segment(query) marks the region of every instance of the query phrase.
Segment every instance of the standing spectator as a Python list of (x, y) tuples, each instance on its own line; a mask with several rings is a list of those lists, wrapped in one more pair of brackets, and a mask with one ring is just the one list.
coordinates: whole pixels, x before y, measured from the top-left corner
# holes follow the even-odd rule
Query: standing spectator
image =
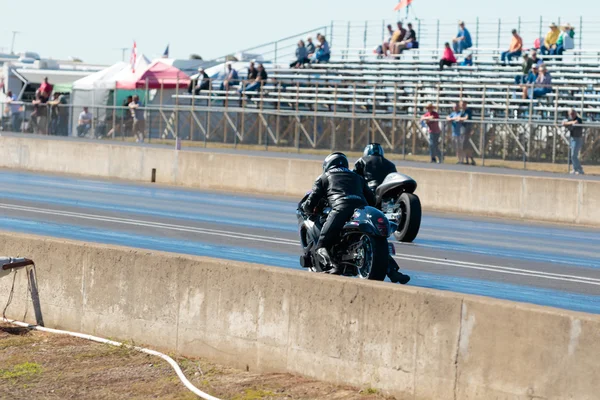
[(53, 90), (53, 85), (49, 83), (48, 78), (49, 77), (45, 77), (44, 80), (39, 89), (41, 100), (45, 99), (46, 100), (42, 102), (45, 103), (48, 101)]
[(471, 36), (463, 21), (459, 21), (459, 30), (456, 37), (453, 40), (453, 49), (456, 54), (462, 54), (463, 51), (472, 47), (472, 41)]
[(254, 81), (249, 82), (245, 89), (241, 87), (239, 91), (240, 95), (245, 91), (246, 92), (257, 91), (261, 89), (263, 85), (267, 83), (268, 76), (263, 64), (259, 63), (258, 65), (257, 76)]
[(524, 84), (530, 71), (534, 63), (533, 59), (529, 57), (529, 56), (527, 53), (523, 54), (522, 73), (519, 75), (515, 76), (515, 84)]
[(575, 174), (577, 175), (584, 174), (584, 172), (579, 159), (579, 154), (583, 145), (583, 131), (582, 120), (575, 109), (570, 109), (568, 116), (568, 120), (563, 122), (563, 126), (568, 128), (570, 135), (570, 157), (573, 167), (571, 174)]
[(517, 57), (521, 56), (522, 52), (523, 45), (523, 41), (516, 29), (512, 29), (512, 39), (508, 51), (503, 52), (501, 55), (501, 61), (504, 66), (507, 62), (510, 63), (513, 57)]
[(308, 52), (306, 47), (304, 41), (300, 40), (297, 45), (296, 52), (295, 51), (296, 59), (290, 64), (290, 68), (301, 68), (305, 64), (309, 63)]
[(132, 100), (132, 101), (128, 106), (131, 112), (133, 120), (133, 133), (136, 138), (136, 142), (143, 143), (145, 139), (145, 121), (144, 110), (140, 107), (143, 107), (140, 101), (139, 96), (135, 95)]
[(92, 119), (93, 118), (92, 113), (89, 112), (88, 107), (83, 107), (83, 111), (80, 114), (78, 119), (77, 134), (78, 137), (82, 137), (87, 135), (91, 129)]
[(49, 101), (51, 118), (50, 125), (50, 135), (59, 135), (60, 115), (61, 110), (60, 109), (60, 103), (61, 105), (60, 97), (61, 97), (60, 93), (54, 93), (53, 100)]
[(463, 149), (464, 145), (462, 141), (460, 117), (461, 117), (460, 105), (456, 102), (453, 107), (453, 112), (447, 117), (447, 121), (451, 122), (452, 128), (452, 142), (456, 152), (456, 156), (458, 160), (457, 164), (464, 164), (464, 153)]
[(408, 28), (405, 33), (403, 40), (399, 43), (398, 44), (398, 54), (401, 54), (403, 50), (413, 48), (416, 44), (417, 37), (416, 36), (416, 32), (415, 32), (411, 23), (408, 23), (407, 26)]
[[(123, 136), (128, 136), (132, 129), (133, 119), (131, 114), (131, 110), (129, 109), (129, 105), (133, 100), (133, 96), (129, 96), (122, 102), (122, 107), (119, 112), (121, 119), (120, 129)], [(114, 138), (116, 130), (114, 126), (107, 134), (107, 137), (110, 137)], [(191, 80), (190, 85), (194, 82), (192, 86), (188, 86), (188, 93), (191, 93), (194, 85), (195, 87), (195, 80)]]
[[(553, 54), (555, 55), (562, 56), (565, 50), (570, 50), (575, 48), (575, 43), (574, 39), (575, 33), (573, 27), (568, 23), (562, 27), (563, 30), (559, 36), (556, 44), (557, 46)], [(562, 60), (562, 57), (559, 59)]]
[(558, 39), (560, 35), (560, 31), (555, 23), (551, 23), (549, 27), (550, 27), (550, 31), (546, 34), (543, 45), (541, 46), (540, 50), (543, 55), (551, 54), (556, 52), (557, 44)]
[(34, 106), (34, 110), (32, 114), (32, 122), (33, 122), (38, 134), (44, 135), (48, 134), (48, 109), (47, 105), (48, 99), (45, 95), (46, 92), (40, 91), (39, 88), (36, 93), (36, 97), (32, 104)]
[(469, 53), (463, 60), (459, 65), (462, 66), (473, 66), (473, 54), (471, 53)]
[(442, 162), (442, 156), (441, 152), (439, 148), (439, 142), (441, 131), (439, 124), (439, 114), (435, 110), (434, 106), (430, 102), (426, 108), (427, 112), (420, 118), (421, 122), (425, 122), (428, 128), (429, 136), (429, 147), (430, 151), (431, 163), (438, 163), (438, 164)]
[(388, 55), (388, 51), (390, 51), (390, 45), (394, 32), (391, 24), (387, 24), (387, 36), (384, 41), (382, 45), (382, 53), (385, 57), (386, 56)]
[(473, 148), (471, 145), (470, 141), (472, 134), (473, 126), (471, 122), (472, 120), (472, 111), (468, 107), (467, 101), (461, 101), (461, 111), (459, 119), (460, 123), (461, 136), (461, 140), (463, 144), (463, 151), (465, 162), (465, 164), (469, 164), (469, 157), (471, 160), (470, 164), (474, 166), (476, 165), (473, 155)]
[(255, 66), (255, 61), (253, 60), (251, 61), (250, 61), (248, 69), (247, 80), (248, 81), (252, 82), (252, 81), (256, 80), (256, 79), (258, 75), (258, 71)]
[(239, 77), (238, 73), (232, 66), (232, 62), (227, 62), (226, 67), (226, 76), (224, 80), (221, 85), (220, 90), (229, 90), (231, 86), (235, 86), (239, 85)]
[(534, 99), (539, 98), (544, 96), (552, 91), (552, 79), (550, 74), (547, 70), (546, 66), (543, 63), (539, 68), (539, 73), (535, 82), (531, 88), (524, 86), (522, 99)]
[(6, 96), (8, 108), (10, 113), (11, 127), (13, 132), (20, 132), (21, 130), (22, 116), (21, 103), (17, 101), (16, 95), (13, 95), (12, 91), (8, 91)]
[(395, 31), (394, 32), (390, 41), (390, 49), (392, 54), (398, 54), (399, 48), (399, 43), (402, 41), (406, 34), (406, 30), (403, 27), (403, 25), (401, 21), (397, 22), (397, 30)]
[(318, 48), (315, 54), (311, 60), (311, 63), (320, 63), (329, 62), (331, 54), (329, 45), (324, 35), (319, 35), (319, 42)]
[(450, 49), (450, 44), (446, 41), (444, 52), (442, 57), (439, 63), (440, 71), (442, 71), (445, 65), (446, 66), (451, 66), (456, 63), (457, 63), (457, 61), (451, 48)]
[(311, 37), (308, 37), (307, 40), (306, 49), (308, 54), (307, 57), (310, 58), (313, 56), (316, 50), (315, 46)]

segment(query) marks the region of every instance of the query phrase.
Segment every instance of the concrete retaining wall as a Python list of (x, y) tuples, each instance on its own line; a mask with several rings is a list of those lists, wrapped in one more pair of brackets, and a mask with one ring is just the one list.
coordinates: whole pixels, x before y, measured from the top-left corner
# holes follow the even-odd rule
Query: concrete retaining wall
[[(59, 172), (109, 178), (116, 178), (150, 182), (152, 168), (157, 170), (157, 183), (212, 189), (254, 192), (260, 190), (268, 194), (301, 196), (309, 189), (321, 170), (321, 162), (313, 161), (272, 157), (251, 157), (243, 155), (181, 151), (124, 145), (13, 137), (0, 137), (0, 167), (37, 171)], [(600, 226), (600, 182), (592, 181), (532, 177), (414, 168), (402, 168), (403, 172), (415, 178), (419, 184), (418, 193), (425, 209), (450, 212), (462, 212), (504, 217)]]
[[(41, 308), (46, 325), (144, 344), (166, 351), (174, 351), (189, 356), (200, 356), (233, 366), (264, 371), (287, 371), (334, 382), (378, 388), (404, 399), (432, 400), (455, 399), (579, 399), (597, 399), (600, 392), (600, 317), (592, 315), (437, 291), (336, 277), (242, 263), (161, 253), (13, 234), (0, 233), (0, 254), (28, 256), (37, 261)], [(26, 274), (20, 270), (17, 276), (15, 299), (7, 311), (10, 318), (21, 319), (28, 305)], [(0, 278), (0, 304), (4, 305), (8, 297), (12, 278)], [(29, 321), (35, 315), (29, 305)]]

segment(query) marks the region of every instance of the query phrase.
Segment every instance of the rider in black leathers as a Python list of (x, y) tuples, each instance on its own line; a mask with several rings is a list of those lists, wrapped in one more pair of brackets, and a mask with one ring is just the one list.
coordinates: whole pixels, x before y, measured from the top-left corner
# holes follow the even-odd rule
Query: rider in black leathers
[[(381, 185), (387, 176), (391, 173), (397, 172), (395, 164), (385, 158), (383, 147), (377, 143), (371, 143), (365, 147), (363, 155), (355, 164), (354, 172), (363, 177), (368, 183), (375, 182), (377, 186)], [(399, 272), (399, 267), (393, 258), (390, 257), (390, 264), (388, 268), (388, 276), (392, 282), (406, 284), (410, 279), (410, 277)]]
[(377, 143), (371, 143), (365, 147), (363, 155), (355, 164), (354, 172), (355, 172), (365, 178), (368, 183), (372, 182), (376, 182), (378, 187), (389, 174), (397, 171), (395, 164), (384, 158), (384, 152), (382, 146)]
[(307, 213), (314, 214), (321, 200), (326, 199), (331, 207), (331, 211), (321, 231), (316, 253), (322, 263), (331, 267), (328, 272), (332, 274), (338, 274), (342, 272), (332, 261), (328, 251), (339, 236), (344, 225), (354, 213), (355, 209), (375, 204), (375, 197), (368, 187), (365, 180), (350, 170), (347, 158), (343, 153), (336, 152), (328, 156), (323, 163), (323, 173), (315, 182), (312, 192), (302, 206)]

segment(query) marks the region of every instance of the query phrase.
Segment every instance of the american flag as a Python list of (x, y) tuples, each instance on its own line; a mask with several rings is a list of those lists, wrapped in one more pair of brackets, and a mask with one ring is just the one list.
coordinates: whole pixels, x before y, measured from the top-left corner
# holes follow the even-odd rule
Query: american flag
[(137, 48), (136, 41), (134, 40), (131, 54), (130, 61), (131, 68), (133, 73), (135, 73), (135, 68), (137, 57)]

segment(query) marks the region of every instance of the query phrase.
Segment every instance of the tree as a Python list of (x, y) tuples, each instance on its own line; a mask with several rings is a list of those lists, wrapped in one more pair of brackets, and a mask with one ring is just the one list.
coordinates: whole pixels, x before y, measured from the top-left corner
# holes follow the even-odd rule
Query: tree
[(200, 55), (196, 54), (191, 54), (189, 58), (192, 60), (203, 60), (203, 59)]

